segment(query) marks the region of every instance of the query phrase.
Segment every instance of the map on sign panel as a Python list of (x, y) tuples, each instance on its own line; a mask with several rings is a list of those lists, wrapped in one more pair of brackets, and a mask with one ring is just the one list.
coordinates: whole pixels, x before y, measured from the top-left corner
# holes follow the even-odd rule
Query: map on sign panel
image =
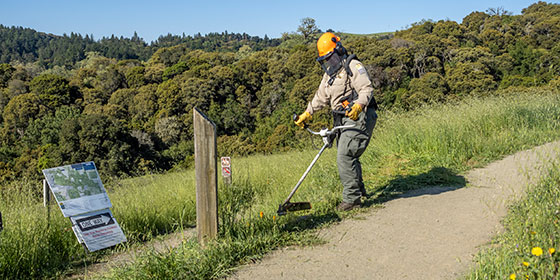
[(97, 210), (108, 208), (112, 206), (100, 178), (97, 170), (93, 162), (82, 163), (69, 165), (43, 170), (46, 179), (65, 217), (77, 215)]

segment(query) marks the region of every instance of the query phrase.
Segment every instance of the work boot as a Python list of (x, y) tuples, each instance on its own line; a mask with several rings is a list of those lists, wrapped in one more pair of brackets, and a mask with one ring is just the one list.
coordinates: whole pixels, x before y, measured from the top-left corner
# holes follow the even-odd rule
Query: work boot
[(365, 198), (369, 198), (369, 195), (366, 190), (365, 187), (361, 187), (360, 189), (361, 195), (361, 197)]
[(337, 210), (342, 211), (349, 211), (356, 208), (361, 208), (361, 204), (360, 200), (355, 201), (357, 202), (352, 203), (342, 202), (337, 206)]

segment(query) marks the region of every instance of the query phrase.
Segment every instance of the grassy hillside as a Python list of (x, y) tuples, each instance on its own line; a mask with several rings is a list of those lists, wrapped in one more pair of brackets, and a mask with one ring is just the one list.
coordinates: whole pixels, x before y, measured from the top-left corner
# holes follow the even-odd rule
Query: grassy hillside
[[(557, 93), (539, 90), (539, 92), (517, 92), (506, 95), (481, 98), (469, 98), (457, 104), (429, 106), (410, 112), (381, 112), (374, 138), (362, 158), (366, 187), (376, 195), (366, 201), (366, 205), (376, 205), (389, 195), (410, 189), (442, 184), (465, 184), (460, 172), (482, 165), (511, 153), (560, 138), (560, 97)], [(316, 153), (313, 149), (265, 156), (261, 155), (232, 159), (234, 183), (231, 187), (220, 186), (220, 238), (202, 250), (192, 239), (178, 249), (164, 254), (148, 253), (141, 256), (129, 267), (113, 271), (108, 277), (128, 279), (149, 278), (216, 278), (228, 273), (232, 267), (257, 257), (279, 246), (319, 242), (311, 230), (339, 220), (345, 215), (333, 210), (341, 198), (335, 159), (335, 149), (330, 149), (322, 156), (292, 201), (310, 201), (314, 206), (305, 219), (299, 219), (301, 214), (276, 217), (277, 208), (297, 181)], [(5, 222), (5, 230), (0, 235), (0, 279), (58, 276), (71, 266), (82, 266), (84, 261), (93, 261), (104, 253), (85, 255), (69, 229), (70, 223), (63, 218), (58, 209), (52, 209), (50, 227), (46, 223), (47, 213), (29, 192), (3, 192), (0, 201), (0, 206)], [(107, 183), (114, 213), (131, 243), (142, 242), (156, 235), (195, 225), (194, 177), (191, 171), (149, 176)]]

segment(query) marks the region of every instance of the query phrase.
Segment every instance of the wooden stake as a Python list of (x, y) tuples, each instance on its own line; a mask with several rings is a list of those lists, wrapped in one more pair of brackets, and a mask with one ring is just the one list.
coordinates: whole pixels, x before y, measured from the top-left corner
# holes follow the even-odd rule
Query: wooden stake
[(193, 109), (193, 117), (195, 156), (196, 195), (197, 223), (197, 230), (199, 243), (204, 244), (209, 240), (217, 237), (218, 227), (218, 207), (217, 184), (217, 159), (216, 138), (217, 136), (215, 124), (196, 108)]

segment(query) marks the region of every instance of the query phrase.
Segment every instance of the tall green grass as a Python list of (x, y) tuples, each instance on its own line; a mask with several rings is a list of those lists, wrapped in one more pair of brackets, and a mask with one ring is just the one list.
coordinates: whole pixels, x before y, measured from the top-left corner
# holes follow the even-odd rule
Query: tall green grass
[(135, 178), (121, 181), (116, 185), (111, 187), (110, 198), (114, 207), (113, 213), (129, 237), (134, 241), (146, 241), (158, 235), (174, 231), (179, 227), (183, 228), (194, 227), (196, 223), (195, 198), (196, 194), (193, 171), (179, 173), (172, 173), (164, 175), (154, 175)]
[[(77, 244), (72, 232), (65, 220), (61, 219), (62, 214), (52, 213), (48, 214), (36, 197), (37, 193), (31, 187), (33, 182), (23, 181), (12, 187), (10, 192), (0, 192), (0, 209), (3, 217), (4, 229), (0, 234), (0, 279), (14, 279), (41, 278), (47, 275), (55, 276), (74, 262), (81, 259), (83, 252)], [(50, 224), (45, 223), (50, 218)], [(43, 187), (36, 186), (35, 190)]]
[[(454, 105), (440, 105), (423, 108), (413, 112), (398, 113), (382, 112), (372, 140), (362, 159), (364, 177), (368, 190), (377, 195), (367, 201), (367, 205), (378, 203), (380, 197), (428, 185), (461, 183), (460, 172), (486, 163), (517, 151), (560, 138), (560, 96), (553, 93), (529, 92), (515, 95), (468, 99)], [(336, 164), (336, 149), (330, 149), (324, 153), (292, 201), (311, 201), (314, 209), (306, 213), (276, 217), (276, 211), (313, 158), (317, 151), (307, 150), (265, 156), (259, 155), (243, 158), (233, 158), (233, 186), (219, 185), (219, 207), (220, 238), (203, 249), (192, 240), (188, 240), (179, 248), (165, 253), (147, 252), (127, 268), (117, 269), (106, 276), (110, 278), (165, 278), (170, 275), (180, 275), (184, 278), (204, 279), (224, 276), (236, 265), (258, 257), (279, 246), (320, 242), (310, 230), (339, 220), (347, 214), (334, 211), (336, 204), (341, 201), (341, 191)], [(70, 267), (82, 264), (83, 260), (93, 261), (107, 253), (84, 254), (71, 231), (66, 230), (70, 225), (57, 208), (52, 210), (50, 227), (46, 227), (45, 210), (29, 195), (10, 193), (1, 198), (0, 209), (4, 216), (6, 229), (0, 235), (0, 278), (52, 277), (60, 274)], [(183, 172), (148, 176), (114, 182), (106, 186), (114, 206), (114, 214), (132, 244), (148, 240), (155, 236), (195, 225), (195, 187), (193, 169)]]
[(560, 108), (558, 108), (560, 97), (553, 93), (541, 95), (524, 92), (513, 95), (466, 99), (457, 105), (440, 105), (417, 110), (408, 114), (392, 114), (379, 121), (381, 127), (376, 132), (375, 139), (370, 145), (363, 161), (372, 168), (368, 174), (372, 180), (377, 181), (380, 175), (386, 178), (387, 183), (400, 173), (409, 175), (425, 173), (436, 167), (443, 167), (458, 172), (481, 166), (509, 154), (557, 139), (560, 135)]
[(530, 187), (525, 197), (511, 206), (508, 214), (503, 222), (504, 232), (496, 237), (491, 246), (479, 253), (475, 258), (476, 267), (467, 275), (466, 279), (558, 279), (560, 271), (560, 221), (560, 187), (560, 166), (556, 162), (538, 184)]

